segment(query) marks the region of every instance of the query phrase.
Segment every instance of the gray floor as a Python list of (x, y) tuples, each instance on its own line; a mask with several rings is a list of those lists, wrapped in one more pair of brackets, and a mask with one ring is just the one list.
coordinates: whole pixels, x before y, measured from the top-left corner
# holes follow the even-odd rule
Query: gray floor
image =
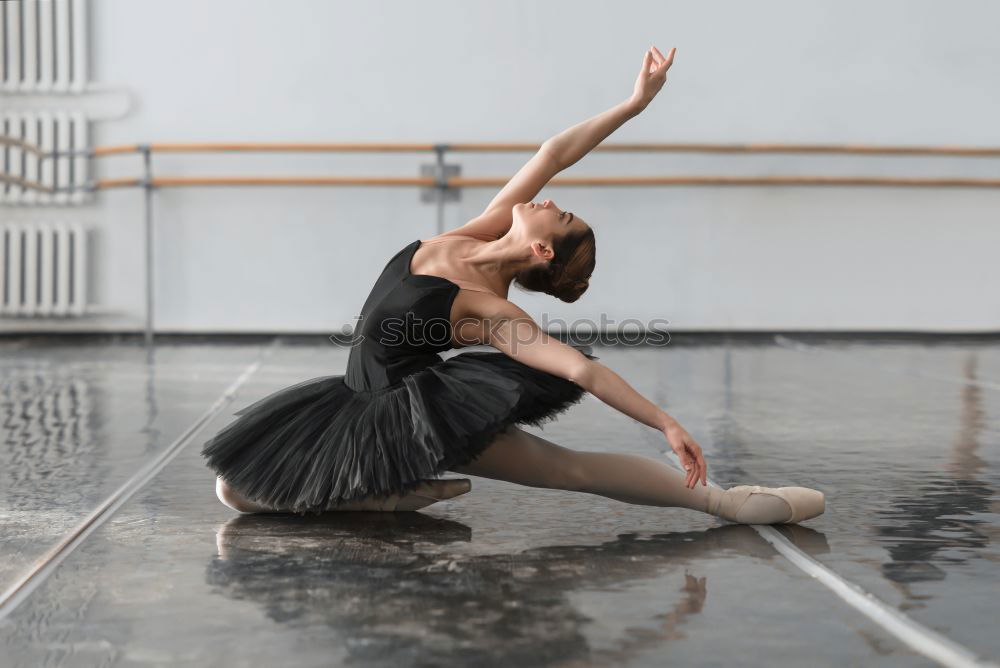
[[(150, 357), (139, 342), (54, 338), (0, 338), (0, 589), (7, 589), (137, 471), (175, 443), (256, 360), (262, 364), (168, 465), (93, 532), (0, 621), (3, 666), (247, 665), (480, 665), (905, 666), (934, 665), (776, 552), (755, 530), (687, 510), (634, 506), (590, 495), (528, 488), (474, 477), (472, 493), (413, 514), (347, 513), (322, 517), (240, 516), (216, 501), (213, 475), (199, 458), (199, 444), (231, 420), (233, 411), (274, 390), (318, 375), (342, 373), (348, 351), (323, 340), (161, 341)], [(804, 552), (907, 616), (982, 657), (999, 658), (1000, 526), (1000, 341), (823, 338), (790, 336), (761, 338), (677, 338), (667, 347), (594, 347), (596, 355), (683, 423), (706, 449), (710, 476), (720, 484), (806, 485), (826, 492), (827, 514), (781, 532)], [(540, 433), (571, 448), (662, 455), (668, 447), (658, 434), (589, 397)]]

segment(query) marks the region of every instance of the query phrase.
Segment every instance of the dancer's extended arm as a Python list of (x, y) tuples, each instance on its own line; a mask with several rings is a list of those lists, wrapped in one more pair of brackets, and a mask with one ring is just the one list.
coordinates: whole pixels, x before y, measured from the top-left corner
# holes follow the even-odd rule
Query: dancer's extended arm
[(671, 49), (666, 58), (654, 47), (647, 51), (630, 98), (595, 116), (565, 130), (545, 141), (537, 153), (518, 171), (485, 208), (484, 212), (464, 225), (444, 234), (468, 235), (485, 240), (496, 240), (508, 232), (513, 220), (512, 208), (515, 204), (532, 200), (554, 175), (577, 162), (628, 120), (642, 112), (663, 86), (667, 71), (672, 64), (675, 50)]
[(546, 141), (561, 170), (573, 165), (599, 144), (626, 121), (642, 112), (663, 86), (666, 80), (666, 74), (673, 61), (675, 49), (671, 49), (666, 58), (653, 46), (645, 55), (642, 67), (637, 78), (632, 96), (627, 100), (600, 114), (567, 129)]
[(662, 432), (688, 472), (687, 485), (692, 488), (698, 481), (707, 486), (707, 469), (700, 446), (676, 420), (644, 397), (615, 372), (597, 361), (591, 360), (577, 350), (546, 334), (525, 311), (508, 300), (482, 300), (482, 326), (475, 329), (484, 333), (482, 342), (494, 347), (522, 363), (572, 381), (610, 406), (646, 425)]

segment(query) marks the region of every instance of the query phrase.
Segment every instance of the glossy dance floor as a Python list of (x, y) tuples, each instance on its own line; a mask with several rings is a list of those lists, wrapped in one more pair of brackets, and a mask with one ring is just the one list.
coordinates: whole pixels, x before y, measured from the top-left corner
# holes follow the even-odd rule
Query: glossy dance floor
[[(635, 506), (590, 495), (529, 488), (473, 477), (473, 492), (417, 513), (344, 513), (318, 517), (239, 515), (216, 501), (213, 476), (199, 456), (200, 444), (231, 420), (233, 411), (280, 387), (343, 370), (348, 351), (323, 339), (161, 340), (150, 355), (139, 342), (115, 343), (106, 339), (0, 338), (0, 589), (6, 590), (0, 615), (0, 666), (266, 665), (865, 666), (986, 665), (1000, 654), (1000, 341), (970, 340), (677, 337), (666, 347), (594, 347), (601, 360), (681, 421), (706, 450), (710, 477), (720, 484), (806, 485), (826, 492), (827, 514), (779, 532), (794, 549), (913, 623), (906, 640), (842, 598), (771, 545), (754, 527), (735, 525), (693, 511)], [(539, 433), (568, 447), (665, 456), (666, 444), (658, 434), (589, 397)], [(952, 649), (951, 659), (932, 659), (913, 645), (933, 635)]]

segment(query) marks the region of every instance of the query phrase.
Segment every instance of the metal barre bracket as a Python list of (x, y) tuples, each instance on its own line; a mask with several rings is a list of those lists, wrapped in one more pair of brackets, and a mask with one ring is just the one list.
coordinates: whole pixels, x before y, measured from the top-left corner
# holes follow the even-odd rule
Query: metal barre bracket
[(435, 144), (434, 149), (436, 156), (435, 164), (420, 164), (420, 178), (433, 178), (436, 182), (434, 186), (421, 188), (421, 203), (435, 203), (461, 201), (461, 189), (448, 186), (448, 179), (461, 176), (461, 166), (457, 164), (449, 164), (445, 162), (445, 152), (450, 149), (448, 144)]

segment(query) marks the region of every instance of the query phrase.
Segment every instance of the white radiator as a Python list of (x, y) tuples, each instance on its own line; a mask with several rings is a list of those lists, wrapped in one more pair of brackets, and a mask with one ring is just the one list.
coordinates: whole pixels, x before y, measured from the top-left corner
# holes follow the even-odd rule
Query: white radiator
[(46, 317), (51, 316), (82, 316), (87, 311), (87, 248), (86, 231), (81, 225), (73, 223), (40, 224), (36, 223), (0, 224), (0, 316)]
[(0, 88), (5, 92), (55, 93), (84, 91), (87, 83), (87, 4), (85, 0), (4, 0), (0, 5)]
[[(21, 112), (8, 112), (0, 115), (0, 134), (39, 147), (44, 153), (87, 150), (88, 145), (88, 123), (82, 112), (61, 112), (25, 111)], [(0, 171), (12, 176), (49, 187), (84, 186), (88, 179), (88, 158), (83, 155), (39, 158), (37, 153), (10, 145), (0, 145)], [(0, 204), (36, 205), (81, 204), (93, 196), (83, 189), (67, 192), (49, 193), (3, 181), (0, 185)]]

